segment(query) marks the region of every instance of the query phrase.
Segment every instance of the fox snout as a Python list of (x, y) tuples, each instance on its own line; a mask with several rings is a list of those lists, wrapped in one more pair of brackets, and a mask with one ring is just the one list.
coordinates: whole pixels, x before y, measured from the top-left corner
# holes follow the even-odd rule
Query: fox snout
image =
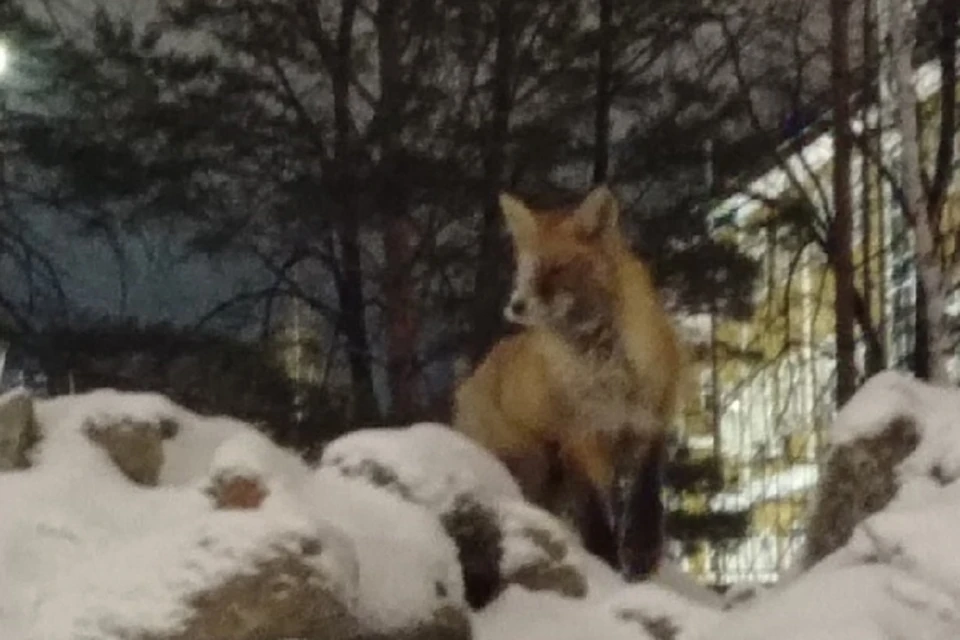
[(523, 254), (519, 256), (515, 275), (513, 291), (504, 310), (505, 317), (508, 321), (523, 325), (536, 324), (540, 305), (535, 294), (535, 282), (537, 271), (536, 261), (529, 254)]
[(519, 324), (526, 324), (528, 320), (528, 314), (530, 305), (526, 298), (514, 294), (509, 301), (504, 310), (504, 315), (507, 320)]

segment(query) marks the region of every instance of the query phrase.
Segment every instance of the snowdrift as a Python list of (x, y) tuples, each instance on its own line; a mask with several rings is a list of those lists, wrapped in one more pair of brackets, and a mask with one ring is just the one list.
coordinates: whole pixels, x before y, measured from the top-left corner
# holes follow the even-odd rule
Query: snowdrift
[(356, 431), (330, 444), (314, 467), (273, 444), (250, 425), (229, 418), (199, 416), (158, 395), (107, 391), (38, 400), (19, 390), (0, 397), (0, 640), (287, 640), (427, 638), (497, 640), (848, 638), (960, 638), (960, 557), (949, 547), (954, 524), (960, 523), (960, 434), (952, 416), (960, 416), (960, 392), (930, 388), (893, 373), (874, 377), (840, 415), (811, 523), (807, 568), (790, 581), (746, 601), (725, 600), (698, 586), (669, 564), (648, 583), (629, 585), (584, 551), (568, 527), (522, 499), (517, 485), (499, 462), (443, 425), (427, 424)]

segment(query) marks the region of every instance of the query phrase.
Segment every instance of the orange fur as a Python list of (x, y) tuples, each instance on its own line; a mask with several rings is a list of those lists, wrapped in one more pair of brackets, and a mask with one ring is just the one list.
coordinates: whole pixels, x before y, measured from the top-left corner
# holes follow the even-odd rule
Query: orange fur
[(501, 196), (501, 204), (518, 258), (518, 280), (509, 308), (518, 300), (529, 317), (522, 317), (523, 330), (498, 342), (471, 376), (460, 385), (455, 395), (454, 426), (507, 462), (531, 500), (542, 501), (549, 450), (554, 446), (568, 471), (582, 475), (602, 497), (610, 495), (618, 462), (625, 456), (623, 435), (626, 431), (643, 451), (669, 428), (677, 405), (684, 360), (679, 340), (644, 264), (631, 253), (620, 233), (616, 200), (604, 186), (593, 191), (572, 213), (533, 211), (509, 195)]

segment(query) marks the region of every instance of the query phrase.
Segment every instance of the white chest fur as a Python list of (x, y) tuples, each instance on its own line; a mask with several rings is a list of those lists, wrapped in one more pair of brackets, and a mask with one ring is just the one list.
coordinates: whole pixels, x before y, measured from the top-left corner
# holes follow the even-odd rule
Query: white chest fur
[(548, 351), (549, 368), (554, 385), (572, 420), (579, 428), (618, 431), (626, 427), (632, 431), (645, 432), (656, 427), (652, 412), (642, 405), (637, 387), (638, 382), (632, 365), (621, 348), (614, 348), (612, 353), (589, 352), (579, 352), (566, 343), (556, 340)]

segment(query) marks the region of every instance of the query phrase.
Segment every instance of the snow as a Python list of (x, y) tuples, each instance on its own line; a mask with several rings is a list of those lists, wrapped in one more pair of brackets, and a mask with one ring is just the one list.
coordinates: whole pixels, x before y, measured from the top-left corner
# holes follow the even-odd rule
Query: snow
[(960, 528), (960, 485), (954, 483), (944, 489), (928, 503), (920, 507), (903, 501), (892, 504), (890, 508), (873, 516), (853, 536), (848, 546), (851, 554), (864, 561), (879, 556), (892, 565), (913, 573), (919, 574), (960, 604), (960, 554), (946, 552), (954, 547), (957, 533)]
[[(127, 630), (159, 634), (182, 628), (191, 611), (184, 605), (190, 598), (276, 555), (282, 549), (296, 554), (302, 542), (315, 536), (316, 530), (309, 521), (292, 519), (289, 515), (266, 510), (261, 512), (217, 512), (177, 527), (166, 527), (139, 537), (128, 544), (113, 546), (57, 576), (39, 593), (34, 615), (37, 622), (27, 640), (69, 640), (95, 631), (101, 638), (125, 639)], [(349, 575), (352, 558), (345, 550), (350, 548), (335, 544), (321, 556), (318, 569), (340, 576)], [(345, 601), (351, 602), (355, 596), (347, 590), (348, 582), (342, 580), (331, 584)]]
[(476, 615), (474, 628), (475, 640), (593, 640), (600, 637), (606, 640), (653, 640), (637, 623), (618, 619), (594, 601), (571, 599), (545, 592), (532, 592), (512, 585), (484, 610)]
[(521, 499), (520, 489), (506, 468), (472, 441), (445, 425), (434, 423), (419, 423), (406, 427), (376, 428), (358, 430), (337, 439), (326, 448), (321, 459), (321, 466), (331, 466), (347, 471), (359, 468), (366, 462), (376, 462), (395, 473), (398, 480), (416, 501), (440, 510), (459, 493), (469, 493), (482, 500)]
[(724, 605), (724, 597), (698, 583), (675, 563), (665, 560), (661, 564), (656, 574), (652, 577), (651, 582), (681, 597), (681, 601), (688, 602), (712, 609), (721, 609)]
[[(940, 611), (932, 612), (927, 609), (932, 603), (942, 603), (942, 595), (932, 592), (914, 577), (894, 567), (880, 564), (863, 564), (819, 572), (813, 571), (796, 580), (780, 593), (764, 596), (726, 615), (710, 635), (711, 640), (765, 640), (772, 637), (781, 640), (884, 640), (898, 638), (956, 638), (960, 628)], [(903, 596), (912, 592), (913, 603)]]
[(404, 500), (389, 492), (378, 489), (361, 480), (345, 478), (335, 470), (322, 468), (316, 472), (310, 494), (312, 512), (337, 525), (356, 545), (359, 562), (359, 599), (356, 612), (361, 619), (386, 632), (403, 629), (423, 620), (424, 612), (434, 612), (444, 603), (463, 604), (463, 584), (455, 546), (443, 530), (436, 515), (424, 507)]
[(934, 473), (950, 481), (960, 477), (960, 438), (956, 416), (960, 416), (960, 394), (957, 390), (921, 383), (908, 374), (886, 370), (869, 379), (860, 390), (840, 411), (830, 431), (830, 442), (835, 446), (851, 442), (857, 438), (875, 436), (894, 418), (907, 418), (914, 422), (920, 434), (920, 446), (900, 465), (901, 476), (923, 480)]
[(900, 486), (897, 496), (884, 509), (863, 521), (855, 530), (848, 544), (805, 573), (799, 573), (725, 615), (709, 638), (719, 640), (846, 638), (857, 640), (883, 640), (903, 637), (941, 639), (960, 637), (960, 561), (954, 551), (956, 532), (960, 526), (960, 482), (957, 475), (960, 441), (960, 391), (923, 384), (908, 375), (890, 371), (873, 376), (842, 409), (829, 433), (832, 445), (851, 445), (858, 439), (880, 435), (891, 422), (904, 417), (916, 423), (921, 443), (897, 468)]
[[(533, 530), (545, 532), (553, 539), (569, 548), (575, 546), (575, 539), (572, 532), (560, 526), (558, 522), (548, 514), (523, 501), (515, 500), (501, 503), (497, 508), (501, 530), (503, 534), (501, 571), (506, 574), (510, 574), (524, 567), (541, 562), (551, 562), (551, 558), (545, 548), (534, 541), (526, 532)], [(571, 558), (566, 560), (576, 566), (576, 561)]]
[[(134, 394), (107, 390), (34, 402), (43, 435), (32, 469), (0, 475), (0, 613), (0, 637), (13, 639), (112, 638), (130, 625), (143, 629), (169, 628), (188, 615), (185, 598), (253, 562), (272, 546), (286, 543), (308, 530), (320, 533), (338, 558), (325, 558), (341, 586), (350, 586), (348, 542), (322, 522), (306, 522), (288, 502), (270, 498), (266, 504), (277, 507), (253, 514), (216, 513), (203, 491), (213, 459), (233, 459), (259, 437), (248, 424), (222, 419), (200, 417), (155, 394)], [(90, 423), (109, 424), (125, 420), (141, 426), (172, 420), (179, 428), (175, 437), (165, 443), (166, 460), (159, 487), (149, 489), (132, 483), (111, 463), (105, 452), (88, 441), (83, 431)], [(240, 436), (223, 454), (216, 453), (217, 444)], [(290, 461), (275, 446), (271, 462)]]
[(235, 477), (258, 478), (265, 481), (269, 493), (278, 490), (295, 490), (309, 480), (311, 471), (304, 461), (293, 452), (276, 447), (264, 434), (253, 431), (242, 431), (224, 440), (214, 451), (208, 472), (211, 477), (231, 478)]
[[(665, 629), (676, 630), (675, 640), (885, 640), (904, 637), (933, 640), (960, 638), (960, 559), (953, 544), (960, 525), (960, 423), (959, 391), (930, 387), (901, 374), (883, 373), (871, 379), (840, 413), (830, 438), (835, 445), (877, 434), (893, 419), (906, 416), (917, 424), (921, 444), (900, 466), (901, 489), (891, 504), (859, 525), (848, 544), (819, 564), (747, 600), (725, 599), (702, 587), (668, 561), (648, 583), (630, 585), (577, 545), (572, 532), (542, 511), (522, 501), (515, 483), (497, 461), (442, 424), (363, 430), (335, 441), (314, 469), (249, 426), (231, 418), (198, 416), (158, 395), (101, 391), (34, 402), (43, 435), (30, 469), (0, 473), (0, 638), (14, 640), (106, 640), (175, 633), (192, 616), (195, 597), (286, 552), (299, 553), (306, 539), (319, 541), (320, 552), (309, 560), (332, 594), (355, 616), (382, 637), (409, 630), (445, 606), (464, 610), (464, 586), (455, 545), (442, 528), (438, 509), (456, 495), (473, 494), (495, 510), (504, 534), (504, 572), (547, 558), (546, 549), (528, 534), (538, 529), (569, 548), (562, 562), (580, 570), (588, 582), (587, 595), (581, 599), (510, 585), (485, 609), (468, 613), (476, 640), (589, 640), (649, 640)], [(90, 424), (110, 425), (125, 421), (132, 428), (177, 427), (163, 445), (165, 457), (158, 487), (131, 483), (84, 433)], [(226, 475), (254, 476), (269, 488), (263, 505), (253, 510), (217, 510), (205, 491), (213, 478)], [(394, 474), (405, 491), (379, 486), (354, 469), (372, 461)]]
[(604, 604), (614, 618), (624, 620), (667, 621), (679, 630), (674, 640), (695, 640), (710, 631), (723, 614), (717, 608), (699, 604), (678, 597), (662, 586), (651, 582), (647, 582), (623, 588)]

